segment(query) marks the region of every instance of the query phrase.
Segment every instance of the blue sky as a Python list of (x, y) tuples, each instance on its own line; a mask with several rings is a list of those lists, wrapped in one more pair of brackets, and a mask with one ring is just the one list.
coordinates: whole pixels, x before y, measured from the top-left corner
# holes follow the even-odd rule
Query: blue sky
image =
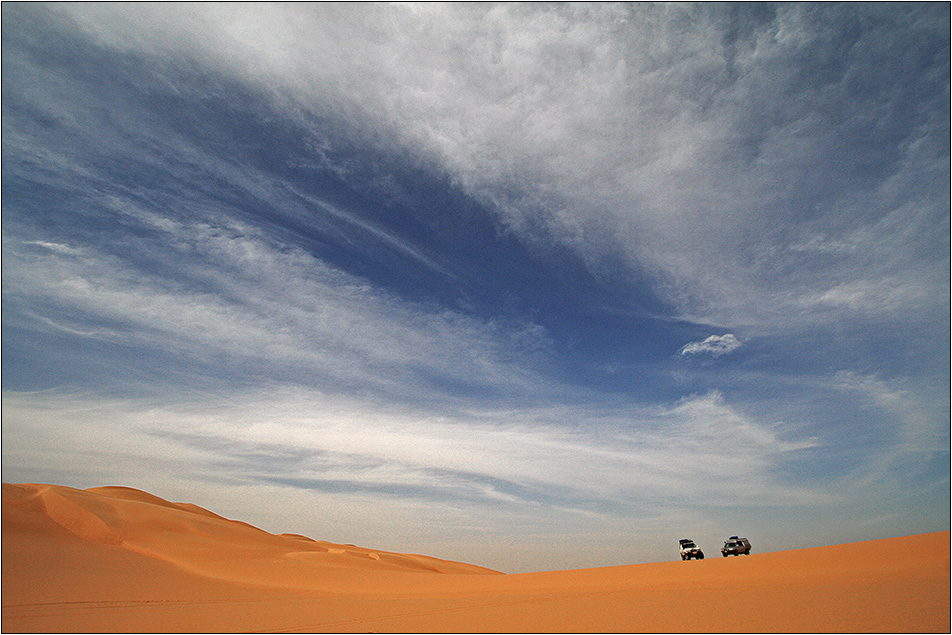
[(759, 552), (948, 529), (950, 419), (949, 4), (632, 5), (4, 4), (2, 18), (3, 480), (89, 487), (116, 483), (199, 504), (273, 531), (467, 561), (513, 573), (674, 559), (678, 537), (691, 537), (712, 554), (729, 534), (746, 534)]

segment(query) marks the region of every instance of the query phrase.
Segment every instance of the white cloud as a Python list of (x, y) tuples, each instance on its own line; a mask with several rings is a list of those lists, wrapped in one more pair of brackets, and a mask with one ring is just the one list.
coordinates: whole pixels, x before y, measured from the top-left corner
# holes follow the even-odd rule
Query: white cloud
[[(756, 527), (763, 547), (814, 544), (796, 536), (808, 531), (812, 540), (841, 539), (843, 534), (816, 526), (817, 519), (868, 521), (868, 509), (892, 510), (908, 489), (889, 467), (920, 461), (947, 444), (930, 424), (923, 428), (915, 396), (880, 379), (842, 372), (833, 379), (834, 389), (869, 397), (887, 412), (907, 415), (908, 423), (893, 451), (871, 453), (865, 464), (822, 475), (817, 483), (794, 484), (782, 474), (816, 452), (842, 452), (814, 438), (789, 435), (790, 425), (753, 417), (717, 391), (654, 407), (560, 404), (499, 410), (406, 407), (293, 387), (222, 395), (174, 393), (155, 399), (112, 398), (64, 391), (4, 392), (3, 480), (17, 482), (50, 479), (78, 487), (119, 484), (142, 488), (168, 498), (196, 503), (273, 531), (303, 533), (312, 537), (467, 560), (501, 569), (582, 566), (668, 558), (669, 544), (654, 545), (657, 538), (689, 528), (695, 537), (717, 539), (726, 525)], [(570, 541), (582, 555), (545, 555), (542, 546)], [(494, 548), (516, 552), (508, 559), (492, 552)], [(645, 536), (632, 547), (631, 535)]]
[[(889, 10), (858, 27), (851, 12), (813, 12), (792, 4), (774, 11), (730, 11), (695, 5), (608, 5), (541, 7), (526, 5), (437, 6), (422, 10), (403, 5), (222, 5), (193, 3), (171, 10), (165, 5), (68, 5), (54, 9), (108, 46), (167, 57), (187, 57), (269, 90), (278, 102), (336, 118), (387, 147), (402, 146), (436, 163), (472, 193), (494, 203), (503, 221), (530, 239), (556, 240), (572, 246), (596, 265), (605, 254), (619, 254), (636, 268), (649, 268), (686, 319), (723, 324), (760, 324), (784, 331), (794, 322), (810, 322), (818, 306), (803, 301), (869, 272), (870, 254), (891, 260), (893, 268), (874, 272), (887, 278), (911, 264), (908, 256), (920, 251), (926, 234), (883, 232), (875, 244), (859, 250), (837, 250), (838, 266), (803, 266), (808, 241), (796, 227), (808, 215), (827, 246), (851, 244), (842, 233), (870, 224), (917, 195), (924, 199), (927, 225), (945, 217), (933, 199), (944, 186), (942, 171), (928, 166), (948, 164), (943, 122), (900, 112), (908, 75), (927, 88), (931, 76), (906, 69), (914, 57), (895, 53), (948, 32), (932, 20)], [(863, 144), (871, 118), (908, 123), (900, 144), (846, 148), (845, 142)], [(848, 173), (859, 166), (850, 156), (882, 162), (880, 178)], [(843, 63), (832, 70), (826, 60), (840, 57), (838, 36), (859, 28)], [(880, 75), (884, 88), (854, 89)]]
[[(299, 250), (275, 243), (258, 231), (235, 221), (219, 226), (205, 220), (179, 221), (138, 206), (129, 209), (129, 219), (162, 235), (160, 241), (144, 241), (122, 258), (91, 247), (54, 246), (38, 241), (5, 240), (4, 300), (45, 308), (45, 316), (31, 325), (24, 321), (36, 312), (22, 313), (20, 326), (37, 329), (51, 328), (93, 338), (180, 354), (208, 364), (223, 356), (261, 368), (260, 379), (265, 381), (275, 369), (294, 369), (301, 384), (322, 383), (390, 393), (427, 395), (429, 377), (506, 392), (528, 390), (545, 392), (545, 381), (532, 368), (544, 362), (547, 340), (545, 330), (533, 324), (505, 324), (473, 319), (463, 314), (402, 301)], [(140, 267), (135, 260), (147, 255), (154, 269)], [(110, 204), (125, 209), (119, 200)]]
[(732, 333), (728, 333), (723, 335), (712, 335), (703, 340), (692, 342), (687, 344), (681, 348), (680, 355), (686, 355), (709, 354), (716, 357), (733, 352), (742, 345), (741, 341)]
[(443, 504), (479, 506), (511, 503), (594, 511), (606, 517), (626, 516), (633, 506), (657, 507), (685, 505), (720, 506), (717, 494), (738, 478), (747, 482), (746, 502), (752, 505), (801, 504), (817, 494), (779, 484), (770, 471), (790, 453), (815, 445), (813, 440), (782, 441), (777, 431), (738, 412), (718, 393), (686, 399), (670, 407), (609, 409), (569, 405), (475, 412), (431, 411), (365, 402), (324, 392), (287, 388), (271, 393), (260, 392), (183, 402), (103, 398), (55, 391), (40, 394), (5, 392), (4, 478), (45, 470), (69, 471), (75, 483), (119, 482), (165, 489), (164, 475), (197, 488), (224, 475), (238, 483), (279, 483), (291, 487), (332, 491), (336, 488)]
[(935, 306), (938, 293), (942, 288), (942, 280), (887, 278), (877, 280), (866, 280), (860, 279), (838, 285), (811, 298), (805, 298), (806, 303), (812, 303), (824, 307), (843, 308), (869, 316), (895, 315), (904, 313), (913, 307)]
[[(882, 9), (881, 20), (854, 24), (852, 12), (815, 12), (793, 4), (761, 13), (690, 5), (605, 5), (541, 7), (526, 5), (435, 6), (424, 10), (402, 5), (220, 5), (195, 3), (170, 10), (165, 5), (68, 5), (58, 9), (109, 46), (167, 56), (183, 55), (268, 89), (306, 109), (336, 116), (384, 144), (398, 143), (437, 163), (472, 193), (495, 205), (503, 221), (530, 239), (558, 240), (596, 263), (607, 253), (621, 253), (633, 266), (651, 270), (686, 318), (711, 323), (769, 324), (784, 331), (792, 322), (814, 320), (804, 299), (851, 282), (876, 258), (890, 261), (874, 273), (888, 280), (899, 269), (937, 264), (917, 256), (930, 233), (883, 231), (862, 249), (840, 248), (854, 243), (837, 236), (869, 226), (918, 196), (926, 224), (945, 218), (945, 173), (930, 166), (948, 165), (946, 124), (925, 114), (901, 112), (908, 77), (915, 77), (918, 101), (935, 82), (931, 74), (914, 72), (905, 50), (949, 33), (947, 27), (908, 13)], [(872, 117), (891, 122), (903, 138), (877, 147), (865, 131)], [(809, 264), (803, 257), (821, 248), (839, 259), (835, 267)], [(805, 240), (797, 227), (808, 216), (822, 242)], [(836, 47), (855, 25), (859, 29), (845, 58)], [(853, 157), (867, 157), (875, 166), (866, 170)], [(843, 57), (834, 69), (826, 61)], [(944, 93), (930, 96), (944, 104)]]
[[(893, 437), (879, 457), (880, 468), (875, 471), (875, 477), (880, 478), (890, 473), (889, 464), (900, 461), (918, 462), (932, 454), (949, 452), (948, 405), (948, 387), (930, 387), (921, 382), (901, 379), (886, 380), (879, 376), (859, 373), (852, 371), (839, 371), (833, 376), (832, 385), (846, 394), (858, 395), (861, 403), (878, 411), (880, 419), (894, 421)], [(910, 466), (902, 469), (910, 473), (916, 468)]]

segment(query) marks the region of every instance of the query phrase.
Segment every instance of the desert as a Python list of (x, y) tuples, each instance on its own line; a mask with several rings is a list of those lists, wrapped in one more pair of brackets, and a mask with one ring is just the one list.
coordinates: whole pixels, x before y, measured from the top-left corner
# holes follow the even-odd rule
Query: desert
[(675, 561), (573, 570), (510, 574), (424, 555), (404, 554), (326, 542), (292, 534), (275, 535), (188, 503), (175, 503), (125, 486), (78, 489), (55, 485), (3, 483), (2, 628), (4, 632), (800, 632), (948, 632), (950, 628), (950, 535), (948, 531), (848, 544), (688, 562)]

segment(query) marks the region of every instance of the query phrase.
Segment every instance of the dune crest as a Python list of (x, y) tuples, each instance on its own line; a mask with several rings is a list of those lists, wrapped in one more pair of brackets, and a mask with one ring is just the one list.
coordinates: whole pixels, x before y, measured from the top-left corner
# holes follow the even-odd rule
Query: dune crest
[(173, 503), (139, 490), (115, 486), (83, 490), (51, 485), (3, 484), (3, 632), (167, 632), (222, 631), (351, 632), (500, 632), (949, 632), (949, 532), (731, 558), (506, 575), (482, 567), (414, 554), (403, 554), (317, 540), (294, 534), (275, 535), (190, 504)]
[(428, 557), (389, 553), (348, 545), (339, 545), (288, 534), (273, 535), (242, 521), (230, 520), (197, 506), (170, 502), (154, 495), (127, 487), (101, 487), (84, 490), (48, 485), (4, 485), (4, 504), (24, 510), (31, 499), (37, 499), (42, 505), (32, 507), (33, 512), (44, 516), (82, 540), (116, 546), (171, 563), (186, 570), (219, 579), (271, 585), (276, 583), (293, 587), (324, 588), (313, 580), (308, 582), (313, 572), (291, 566), (279, 580), (264, 571), (278, 558), (318, 566), (374, 568), (423, 572), (445, 572), (478, 574), (497, 573), (485, 568)]

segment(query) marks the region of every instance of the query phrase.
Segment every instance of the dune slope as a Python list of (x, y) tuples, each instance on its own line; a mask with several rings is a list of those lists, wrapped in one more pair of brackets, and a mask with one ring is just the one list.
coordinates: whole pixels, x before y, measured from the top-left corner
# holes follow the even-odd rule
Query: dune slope
[(949, 632), (949, 532), (735, 558), (510, 575), (475, 566), (419, 555), (400, 554), (325, 542), (288, 534), (274, 535), (190, 504), (173, 503), (134, 489), (113, 487), (78, 490), (59, 486), (3, 484), (3, 588), (2, 629), (6, 632), (162, 632), (174, 631), (367, 632), (605, 632), (788, 632), (792, 631), (909, 632)]

